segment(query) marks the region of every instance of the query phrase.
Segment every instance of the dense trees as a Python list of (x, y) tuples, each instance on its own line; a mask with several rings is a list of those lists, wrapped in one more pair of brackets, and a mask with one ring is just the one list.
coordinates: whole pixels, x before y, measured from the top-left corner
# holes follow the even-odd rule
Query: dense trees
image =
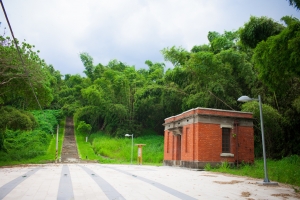
[[(180, 65), (167, 72), (165, 78), (166, 83), (171, 83), (176, 85), (184, 94), (182, 104), (182, 110), (190, 109), (198, 106), (228, 109), (238, 108), (237, 106), (236, 97), (242, 94), (249, 93), (254, 83), (255, 79), (252, 65), (246, 53), (237, 50), (237, 36), (236, 32), (225, 32), (223, 35), (215, 32), (210, 32), (208, 35), (210, 41), (210, 45), (203, 48), (198, 48), (201, 46), (194, 46), (191, 52), (186, 51), (181, 48), (172, 47), (171, 49), (164, 49), (162, 52), (166, 60), (176, 64), (175, 60), (180, 60)], [(184, 62), (182, 56), (178, 56), (182, 52), (184, 52)]]
[(286, 22), (287, 26), (285, 29), (278, 34), (267, 38), (267, 40), (260, 42), (256, 48), (255, 47), (254, 61), (259, 69), (259, 74), (261, 78), (271, 89), (275, 90), (285, 90), (291, 83), (296, 81), (300, 76), (300, 25), (300, 21), (297, 19), (289, 17), (285, 17), (282, 19)]
[[(295, 121), (299, 121), (299, 104), (298, 104), (300, 97), (299, 76), (300, 64), (299, 60), (300, 40), (299, 36), (300, 32), (299, 29), (300, 25), (299, 20), (288, 16), (282, 18), (286, 25), (282, 30), (277, 33), (272, 34), (268, 37), (258, 42), (253, 50), (254, 54), (252, 60), (258, 75), (259, 80), (262, 81), (261, 86), (256, 87), (257, 93), (263, 94), (265, 102), (275, 108), (280, 116), (280, 120), (272, 123), (281, 126), (271, 131), (273, 143), (268, 145), (275, 146), (269, 152), (274, 157), (299, 152), (299, 144), (300, 140), (299, 129), (299, 124)], [(247, 29), (247, 23), (243, 29)], [(270, 29), (275, 29), (270, 26)]]
[[(142, 129), (154, 129), (162, 134), (162, 125), (164, 118), (198, 106), (215, 108), (240, 110), (241, 105), (235, 99), (244, 94), (251, 96), (262, 95), (265, 104), (264, 109), (266, 113), (266, 137), (268, 148), (268, 157), (278, 157), (299, 152), (298, 144), (286, 145), (282, 141), (291, 142), (291, 138), (298, 143), (300, 138), (298, 132), (299, 99), (298, 54), (299, 56), (298, 20), (290, 17), (284, 17), (285, 26), (265, 17), (258, 18), (252, 17), (239, 31), (226, 31), (222, 34), (215, 32), (208, 32), (209, 44), (195, 46), (189, 51), (181, 47), (174, 47), (166, 48), (161, 51), (166, 61), (170, 61), (175, 67), (164, 72), (164, 64), (147, 61), (148, 69), (135, 70), (135, 68), (115, 60), (111, 61), (107, 66), (100, 64), (95, 66), (91, 57), (86, 53), (81, 54), (81, 58), (86, 69), (87, 78), (83, 78), (88, 86), (81, 89), (81, 93), (77, 99), (81, 99), (80, 105), (75, 114), (78, 120), (82, 120), (92, 125), (94, 131), (101, 129), (112, 135), (119, 136), (133, 132), (138, 135)], [(243, 110), (254, 112), (256, 119), (258, 108), (257, 103), (253, 102), (244, 105)], [(259, 120), (256, 120), (256, 146), (261, 144), (260, 138)], [(257, 147), (256, 156), (261, 155), (261, 150)], [(286, 38), (282, 42), (281, 38)]]
[[(40, 51), (34, 51), (34, 46), (31, 45), (25, 42), (16, 41), (20, 47), (20, 55), (10, 39), (0, 36), (0, 117), (1, 115), (0, 124), (0, 150), (4, 148), (3, 144), (4, 144), (5, 133), (10, 130), (14, 131), (18, 130), (27, 131), (31, 130), (38, 126), (34, 117), (28, 110), (44, 108), (53, 108), (60, 109), (61, 105), (56, 105), (57, 97), (56, 93), (59, 89), (62, 80), (59, 71), (54, 70), (53, 66), (49, 65), (49, 67), (43, 60), (39, 58), (38, 53)], [(44, 123), (48, 124), (47, 119), (44, 118)], [(47, 132), (52, 131), (52, 126)]]
[[(134, 68), (116, 60), (109, 62), (107, 66), (100, 65), (94, 67), (91, 57), (86, 53), (81, 53), (81, 57), (85, 66), (88, 77), (84, 79), (90, 84), (80, 90), (80, 97), (81, 101), (79, 102), (80, 106), (75, 112), (75, 118), (90, 124), (94, 130), (105, 130), (112, 135), (120, 136), (134, 131), (136, 135), (138, 135), (144, 123), (144, 128), (153, 128), (152, 119), (148, 125), (149, 120), (146, 118), (151, 116), (151, 112), (156, 111), (160, 106), (155, 104), (160, 102), (160, 95), (150, 95), (155, 91), (160, 93), (162, 89), (160, 83), (163, 76), (163, 71), (164, 65), (159, 63), (152, 63), (150, 60), (145, 62), (149, 66), (149, 70), (142, 70), (138, 71)], [(146, 111), (149, 107), (153, 107), (153, 109)], [(93, 81), (90, 77), (95, 77)], [(85, 62), (88, 60), (92, 62)], [(101, 70), (95, 70), (100, 68)]]
[[(87, 53), (81, 53), (80, 57), (84, 67), (85, 76), (65, 74), (64, 80), (59, 72), (39, 58), (37, 52), (33, 52), (33, 46), (22, 42), (22, 52), (25, 62), (25, 66), (20, 62), (15, 48), (11, 45), (11, 41), (2, 37), (0, 48), (0, 100), (1, 112), (8, 116), (9, 105), (22, 110), (19, 114), (15, 111), (23, 122), (28, 121), (28, 127), (21, 123), (16, 126), (13, 120), (7, 121), (0, 119), (0, 125), (6, 129), (28, 129), (36, 124), (25, 111), (37, 107), (29, 82), (31, 79), (33, 89), (43, 108), (60, 109), (68, 116), (74, 116), (79, 129), (94, 132), (101, 130), (112, 136), (122, 137), (127, 133), (139, 136), (147, 129), (155, 130), (159, 134), (163, 134), (163, 123), (165, 118), (195, 107), (206, 107), (224, 109), (249, 111), (254, 113), (255, 121), (255, 142), (256, 148), (261, 146), (260, 136), (258, 108), (257, 102), (241, 104), (237, 102), (237, 98), (243, 95), (254, 97), (259, 94), (263, 97), (265, 121), (267, 152), (269, 157), (276, 158), (292, 154), (300, 154), (300, 91), (299, 83), (300, 69), (300, 36), (300, 24), (298, 19), (290, 17), (283, 17), (284, 25), (265, 17), (251, 17), (249, 21), (237, 31), (227, 31), (220, 33), (213, 31), (208, 33), (208, 44), (195, 45), (190, 51), (176, 46), (164, 48), (161, 52), (165, 60), (172, 63), (173, 67), (166, 70), (164, 63), (155, 63), (149, 60), (145, 61), (147, 68), (138, 70), (134, 67), (117, 60), (111, 60), (107, 65), (95, 64), (92, 57)], [(256, 149), (255, 156), (261, 156), (261, 147)], [(293, 6), (297, 6), (297, 1), (289, 1)]]

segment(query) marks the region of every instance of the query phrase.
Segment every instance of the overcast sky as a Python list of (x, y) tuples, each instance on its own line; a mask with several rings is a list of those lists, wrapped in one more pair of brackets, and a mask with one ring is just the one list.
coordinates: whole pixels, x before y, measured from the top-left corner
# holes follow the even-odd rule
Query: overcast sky
[[(208, 44), (207, 35), (210, 30), (220, 32), (236, 30), (249, 20), (250, 16), (267, 16), (279, 22), (282, 16), (289, 15), (300, 18), (300, 12), (290, 6), (287, 0), (79, 0), (2, 0), (7, 13), (15, 35), (20, 40), (24, 40), (36, 46), (36, 50), (40, 50), (40, 57), (45, 60), (47, 64), (51, 64), (63, 74), (82, 74), (84, 68), (79, 57), (80, 52), (88, 52), (94, 59), (94, 64), (101, 63), (105, 66), (111, 59), (116, 59), (129, 65), (133, 65), (138, 69), (148, 67), (143, 63), (147, 60), (154, 62), (164, 62), (160, 50), (167, 47), (180, 46), (189, 50), (195, 45)], [(1, 34), (3, 33), (3, 28), (7, 27), (6, 36), (10, 35), (2, 10), (0, 10)], [(168, 68), (172, 65), (167, 63)]]

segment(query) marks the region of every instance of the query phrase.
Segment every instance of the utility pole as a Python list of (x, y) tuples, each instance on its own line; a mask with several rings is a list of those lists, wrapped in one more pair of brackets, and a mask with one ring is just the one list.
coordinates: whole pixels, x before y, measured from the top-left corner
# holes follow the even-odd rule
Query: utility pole
[(57, 129), (56, 140), (56, 150), (55, 163), (57, 163), (58, 157), (58, 139), (59, 129), (59, 125), (57, 125)]

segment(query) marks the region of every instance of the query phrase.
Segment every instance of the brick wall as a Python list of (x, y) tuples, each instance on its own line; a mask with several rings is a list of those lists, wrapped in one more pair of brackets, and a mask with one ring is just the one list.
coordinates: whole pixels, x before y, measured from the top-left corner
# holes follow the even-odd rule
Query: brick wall
[[(249, 126), (249, 123), (239, 124), (234, 123), (238, 120), (245, 119), (252, 122), (252, 114), (248, 113), (233, 111), (228, 111), (215, 109), (197, 108), (185, 112), (179, 115), (167, 118), (165, 121), (164, 159), (166, 163), (171, 163), (179, 165), (181, 160), (182, 163), (194, 163), (198, 162), (203, 163), (218, 163), (226, 161), (231, 163), (242, 162), (253, 163), (254, 159), (254, 135), (253, 126)], [(230, 130), (230, 154), (222, 155), (222, 130), (221, 123), (226, 121), (225, 126), (231, 127)], [(208, 121), (202, 122), (195, 120), (195, 116), (201, 116), (199, 115), (212, 116), (217, 116), (218, 119), (215, 124), (212, 118), (210, 123), (206, 122)], [(182, 128), (181, 134), (172, 131), (173, 129), (166, 125), (174, 123), (173, 127), (180, 124)], [(185, 119), (192, 116), (194, 121), (192, 122), (180, 123)], [(200, 165), (190, 165), (196, 167)], [(222, 121), (223, 117), (225, 120)]]

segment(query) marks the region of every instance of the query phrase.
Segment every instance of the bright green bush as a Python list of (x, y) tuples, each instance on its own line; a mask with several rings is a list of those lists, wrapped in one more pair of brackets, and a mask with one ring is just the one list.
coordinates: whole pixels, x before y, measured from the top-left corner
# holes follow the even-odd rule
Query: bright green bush
[[(52, 138), (51, 133), (53, 134), (59, 119), (62, 117), (61, 112), (56, 110), (34, 111), (31, 113), (23, 111), (20, 111), (14, 108), (7, 108), (0, 110), (7, 116), (3, 117), (7, 120), (11, 120), (6, 127), (1, 129), (0, 140), (0, 162), (17, 161), (21, 161), (31, 159), (46, 154), (51, 140)], [(15, 122), (12, 123), (12, 117), (14, 117)], [(21, 125), (16, 126), (15, 123), (20, 123)], [(2, 118), (2, 122), (4, 121)]]
[(32, 111), (32, 112), (37, 121), (38, 125), (37, 129), (41, 130), (47, 133), (53, 133), (54, 130), (59, 121), (62, 119), (63, 115), (62, 116), (62, 111), (58, 110), (46, 110), (40, 111), (42, 110), (40, 110)]
[[(7, 159), (3, 161), (5, 161), (8, 159), (12, 160), (16, 160), (29, 159), (46, 153), (51, 137), (50, 135), (43, 132), (39, 130), (29, 131), (17, 131), (7, 130), (5, 133), (4, 142), (4, 146), (6, 155), (2, 158), (0, 158), (0, 160)], [(4, 155), (3, 152), (2, 155)]]
[(82, 133), (86, 133), (86, 134), (90, 133), (91, 129), (92, 129), (91, 125), (84, 122), (85, 121), (80, 121), (77, 127), (77, 130), (81, 132)]
[(0, 117), (1, 115), (0, 122), (0, 130), (10, 129), (13, 130), (30, 130), (34, 128), (37, 124), (36, 120), (32, 114), (32, 113), (21, 110), (19, 110), (15, 108), (6, 106), (7, 107), (1, 107), (0, 110)]

